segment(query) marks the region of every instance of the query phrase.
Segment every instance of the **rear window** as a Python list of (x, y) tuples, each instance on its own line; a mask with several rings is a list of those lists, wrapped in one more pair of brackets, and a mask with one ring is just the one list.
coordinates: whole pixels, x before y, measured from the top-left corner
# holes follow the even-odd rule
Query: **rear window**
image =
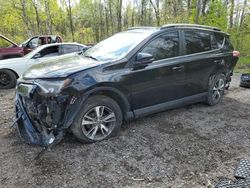
[(186, 54), (192, 54), (201, 52), (208, 51), (212, 49), (211, 40), (211, 35), (209, 32), (201, 31), (185, 31), (184, 36), (185, 34), (186, 50)]

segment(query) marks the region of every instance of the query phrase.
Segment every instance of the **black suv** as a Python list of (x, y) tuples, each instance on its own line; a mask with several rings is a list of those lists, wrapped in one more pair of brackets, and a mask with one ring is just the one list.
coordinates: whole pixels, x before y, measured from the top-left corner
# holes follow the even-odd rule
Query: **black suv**
[(116, 135), (124, 121), (192, 103), (205, 101), (210, 105), (215, 105), (221, 100), (225, 87), (229, 84), (233, 69), (238, 59), (231, 43), (227, 34), (216, 28), (198, 25), (180, 24), (166, 25), (159, 28), (149, 27), (132, 28), (127, 31), (119, 33), (99, 43), (84, 53), (70, 57), (54, 59), (34, 66), (30, 69), (20, 78), (17, 86), (16, 103), (16, 120), (18, 129), (23, 138), (29, 143), (38, 144), (46, 146), (61, 140), (68, 129), (82, 142), (96, 142)]

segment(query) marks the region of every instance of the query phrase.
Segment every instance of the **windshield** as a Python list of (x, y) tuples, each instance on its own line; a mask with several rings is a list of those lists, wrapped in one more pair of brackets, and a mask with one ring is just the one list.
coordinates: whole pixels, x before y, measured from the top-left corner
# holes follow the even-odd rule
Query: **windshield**
[(122, 59), (124, 57), (135, 47), (146, 38), (150, 35), (150, 32), (123, 32), (114, 35), (107, 39), (99, 43), (85, 52), (83, 55), (100, 61), (110, 61)]
[(19, 46), (22, 47), (22, 45), (28, 43), (30, 39), (27, 39), (27, 40), (20, 44)]

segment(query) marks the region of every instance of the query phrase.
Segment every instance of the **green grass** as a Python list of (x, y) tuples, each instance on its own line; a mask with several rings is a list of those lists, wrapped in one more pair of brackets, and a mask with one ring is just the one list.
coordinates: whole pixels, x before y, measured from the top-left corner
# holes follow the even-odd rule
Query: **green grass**
[(250, 56), (246, 56), (244, 57), (240, 57), (238, 61), (234, 70), (235, 73), (250, 73)]

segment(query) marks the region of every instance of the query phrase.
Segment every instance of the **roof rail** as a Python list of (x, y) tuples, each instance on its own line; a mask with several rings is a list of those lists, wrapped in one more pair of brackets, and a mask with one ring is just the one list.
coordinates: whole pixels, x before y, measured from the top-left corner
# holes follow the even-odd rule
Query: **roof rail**
[(144, 26), (140, 26), (136, 27), (132, 27), (127, 29), (128, 30), (143, 29), (154, 29), (156, 27)]
[(161, 30), (164, 29), (174, 27), (186, 27), (199, 28), (210, 29), (218, 31), (221, 31), (219, 28), (210, 26), (195, 24), (169, 24), (161, 26), (160, 30), (161, 28)]

